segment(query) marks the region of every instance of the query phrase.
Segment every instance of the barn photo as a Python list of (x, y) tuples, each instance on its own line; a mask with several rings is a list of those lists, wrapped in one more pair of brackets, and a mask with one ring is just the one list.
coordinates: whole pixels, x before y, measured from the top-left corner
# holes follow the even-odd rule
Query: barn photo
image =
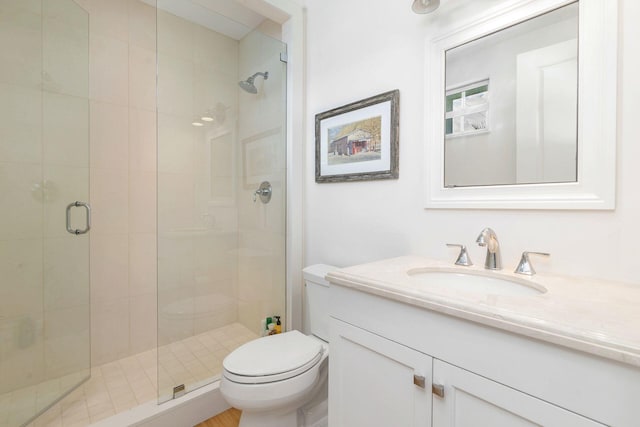
[(328, 129), (327, 160), (329, 165), (379, 160), (381, 157), (381, 145), (380, 140), (382, 116), (377, 116), (362, 120), (346, 124)]

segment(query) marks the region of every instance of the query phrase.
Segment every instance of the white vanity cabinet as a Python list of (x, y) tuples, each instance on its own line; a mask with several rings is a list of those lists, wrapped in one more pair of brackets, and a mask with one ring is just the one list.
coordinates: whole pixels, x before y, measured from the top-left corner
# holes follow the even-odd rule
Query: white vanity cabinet
[(425, 426), (425, 420), (431, 420), (431, 382), (432, 358), (422, 353), (335, 319), (331, 319), (330, 336), (331, 348), (329, 394), (331, 399), (329, 417), (329, 426), (365, 426), (370, 427), (381, 426), (399, 426), (412, 427)]
[(331, 282), (331, 322), (330, 326), (331, 360), (329, 371), (329, 426), (334, 427), (420, 426), (453, 427), (581, 426), (640, 426), (640, 368), (460, 318), (450, 314), (416, 306), (397, 294), (384, 295), (386, 291), (365, 286), (351, 286)]
[(433, 376), (436, 386), (443, 385), (441, 396), (433, 394), (433, 427), (472, 427), (479, 426), (504, 427), (547, 426), (578, 427), (588, 427), (603, 426), (601, 424), (541, 400), (468, 371), (435, 359), (433, 365)]
[(331, 326), (330, 400), (329, 425), (333, 427), (361, 426), (374, 427), (402, 426), (465, 427), (489, 426), (494, 427), (545, 426), (580, 427), (603, 426), (598, 423), (468, 371), (439, 360), (413, 349), (336, 319), (332, 319)]

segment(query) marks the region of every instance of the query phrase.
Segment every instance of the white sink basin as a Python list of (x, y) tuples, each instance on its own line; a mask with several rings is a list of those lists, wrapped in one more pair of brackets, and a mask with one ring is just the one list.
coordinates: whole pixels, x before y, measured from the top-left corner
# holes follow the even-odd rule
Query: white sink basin
[(546, 288), (536, 283), (524, 279), (520, 280), (508, 277), (502, 278), (491, 276), (478, 274), (436, 270), (420, 269), (415, 269), (407, 272), (414, 285), (427, 291), (436, 292), (439, 290), (450, 290), (454, 291), (495, 295), (512, 296), (519, 296), (538, 295), (546, 292)]

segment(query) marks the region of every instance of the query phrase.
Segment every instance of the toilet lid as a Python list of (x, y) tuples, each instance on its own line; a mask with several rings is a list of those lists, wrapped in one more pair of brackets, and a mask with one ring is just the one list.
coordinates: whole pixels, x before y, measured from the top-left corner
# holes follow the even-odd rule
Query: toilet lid
[(295, 330), (288, 332), (260, 338), (249, 342), (241, 346), (228, 355), (223, 362), (224, 369), (230, 373), (242, 376), (248, 376), (253, 377), (275, 375), (296, 370), (320, 358), (323, 350), (322, 343)]

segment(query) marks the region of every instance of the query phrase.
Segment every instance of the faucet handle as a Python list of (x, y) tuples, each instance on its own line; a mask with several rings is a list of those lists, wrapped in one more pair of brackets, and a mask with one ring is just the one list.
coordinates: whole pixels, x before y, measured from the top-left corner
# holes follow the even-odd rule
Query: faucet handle
[(550, 256), (550, 254), (548, 253), (529, 251), (523, 251), (521, 259), (517, 267), (514, 272), (520, 274), (532, 276), (536, 273), (530, 261), (529, 256), (531, 254), (543, 256)]
[(455, 265), (468, 266), (474, 265), (473, 264), (469, 256), (465, 245), (459, 244), (453, 244), (447, 243), (446, 246), (451, 247), (458, 247), (460, 248), (460, 252), (456, 261), (455, 260)]

